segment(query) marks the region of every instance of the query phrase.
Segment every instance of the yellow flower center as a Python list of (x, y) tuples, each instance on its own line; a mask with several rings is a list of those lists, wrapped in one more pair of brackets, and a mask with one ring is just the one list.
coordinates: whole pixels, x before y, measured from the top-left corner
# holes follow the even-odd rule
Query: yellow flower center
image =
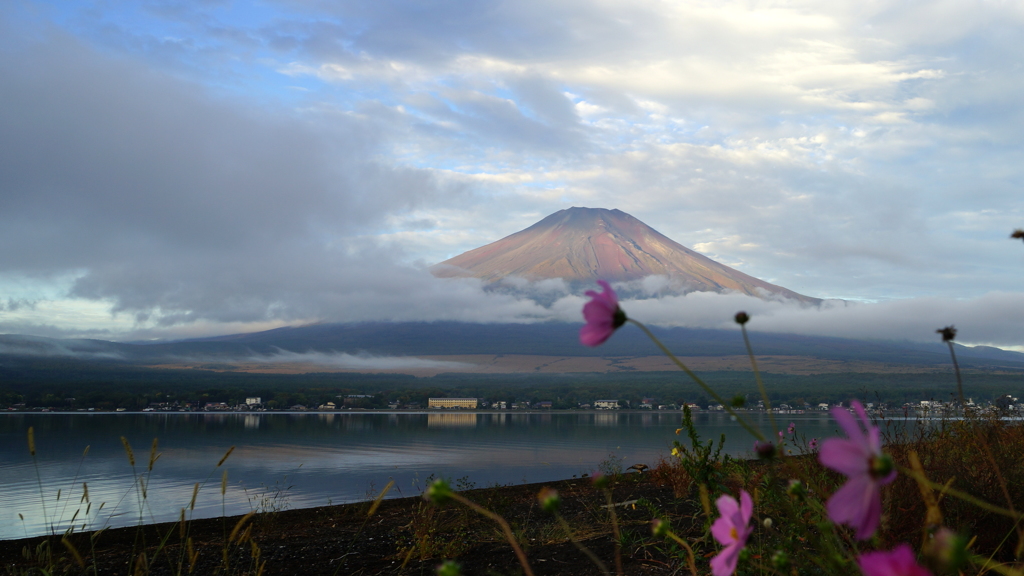
[(730, 535), (733, 540), (738, 540), (738, 533), (735, 527), (731, 527), (730, 530)]

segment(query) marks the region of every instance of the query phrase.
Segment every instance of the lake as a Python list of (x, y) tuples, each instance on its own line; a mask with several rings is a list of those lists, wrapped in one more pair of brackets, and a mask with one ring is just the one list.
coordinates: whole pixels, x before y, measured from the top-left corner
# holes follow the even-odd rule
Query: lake
[[(177, 520), (183, 507), (189, 507), (196, 482), (202, 484), (192, 514), (196, 518), (248, 513), (252, 509), (300, 508), (365, 500), (374, 496), (392, 479), (395, 484), (388, 497), (419, 495), (430, 477), (447, 477), (460, 488), (550, 481), (588, 474), (610, 466), (656, 465), (659, 458), (668, 456), (674, 440), (687, 441), (674, 433), (681, 421), (680, 412), (564, 412), (538, 413), (400, 412), (272, 413), (0, 413), (0, 540), (65, 531), (73, 523), (76, 530), (139, 524)], [(726, 434), (725, 452), (735, 456), (749, 455), (754, 439), (725, 413), (698, 413), (693, 416), (703, 439)], [(835, 425), (826, 411), (797, 415), (777, 415), (780, 427), (795, 421), (798, 435), (821, 438), (837, 434)], [(767, 434), (771, 434), (767, 414), (754, 412), (750, 417)], [(36, 463), (29, 454), (26, 437), (29, 426), (35, 429)], [(158, 459), (148, 471), (152, 439), (158, 438)], [(120, 437), (127, 438), (136, 460), (133, 471)], [(228, 471), (225, 493), (220, 494), (223, 471)], [(231, 446), (234, 450), (221, 467), (216, 466)], [(137, 478), (146, 484), (146, 499), (142, 498)], [(84, 501), (83, 483), (87, 486), (90, 506)]]

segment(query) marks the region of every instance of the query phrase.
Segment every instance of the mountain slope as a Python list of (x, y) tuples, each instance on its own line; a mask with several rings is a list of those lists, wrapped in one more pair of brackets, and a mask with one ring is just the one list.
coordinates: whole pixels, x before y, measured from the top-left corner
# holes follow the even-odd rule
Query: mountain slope
[(493, 282), (511, 276), (535, 280), (561, 278), (572, 284), (592, 285), (599, 279), (615, 282), (636, 280), (655, 275), (667, 276), (672, 286), (680, 291), (735, 291), (759, 297), (782, 297), (816, 305), (821, 301), (766, 282), (714, 261), (672, 240), (630, 215), (619, 210), (573, 207), (552, 214), (526, 229), (438, 264), (431, 269), (437, 277), (474, 277)]

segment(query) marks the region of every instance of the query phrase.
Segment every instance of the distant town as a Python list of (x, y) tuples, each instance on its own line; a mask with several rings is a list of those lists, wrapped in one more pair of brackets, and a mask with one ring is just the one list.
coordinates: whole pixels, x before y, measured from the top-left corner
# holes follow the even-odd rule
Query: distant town
[[(661, 403), (655, 398), (642, 398), (639, 402), (617, 399), (597, 399), (590, 402), (580, 402), (574, 406), (556, 405), (551, 401), (514, 401), (456, 397), (429, 397), (425, 403), (394, 401), (382, 402), (381, 395), (365, 394), (347, 394), (319, 404), (297, 404), (285, 405), (273, 400), (265, 402), (261, 396), (251, 396), (238, 403), (170, 400), (151, 402), (146, 407), (130, 409), (123, 407), (68, 407), (77, 403), (76, 398), (67, 398), (62, 402), (49, 406), (29, 406), (24, 403), (16, 403), (0, 407), (7, 412), (262, 412), (325, 412), (348, 411), (533, 411), (567, 410), (590, 411), (628, 410), (633, 411), (682, 411), (684, 405), (693, 412), (726, 412), (723, 404)], [(935, 415), (956, 414), (960, 409), (959, 402), (949, 401), (921, 400), (902, 404), (869, 402), (864, 405), (869, 411), (894, 412), (918, 415)], [(975, 403), (973, 399), (967, 399), (966, 407), (985, 412), (1014, 416), (1024, 415), (1024, 405), (1019, 398), (1006, 394), (992, 401)], [(846, 403), (789, 404), (782, 403), (769, 407), (773, 413), (796, 414), (827, 411), (836, 406), (850, 406)], [(754, 402), (735, 402), (734, 410), (767, 412), (768, 408), (761, 399)]]

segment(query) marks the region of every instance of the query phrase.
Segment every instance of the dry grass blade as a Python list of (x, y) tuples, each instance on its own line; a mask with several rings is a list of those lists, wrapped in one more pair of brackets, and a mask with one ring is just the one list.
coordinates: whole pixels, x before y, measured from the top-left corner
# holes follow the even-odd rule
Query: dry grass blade
[(36, 456), (36, 448), (34, 434), (34, 427), (30, 426), (27, 431), (27, 439), (29, 451), (31, 456)]
[(148, 471), (152, 470), (155, 462), (158, 457), (157, 452), (158, 443), (158, 439), (154, 438), (152, 443), (150, 455), (148, 465)]
[[(255, 515), (255, 511), (251, 511), (242, 517), (236, 524), (230, 534), (228, 538), (228, 542), (231, 543), (235, 542), (239, 532), (243, 527), (246, 523), (249, 520)], [(243, 540), (239, 540), (240, 543)]]
[(225, 470), (222, 475), (221, 484), (221, 494), (223, 497), (226, 493), (227, 481), (228, 475), (227, 470)]
[(120, 439), (127, 455), (131, 466), (135, 467), (135, 460), (133, 452), (131, 447), (126, 437), (122, 436), (121, 435)]
[(235, 446), (231, 446), (217, 464), (216, 467), (220, 467), (228, 458), (231, 455), (235, 448)]
[(81, 555), (76, 548), (65, 536), (61, 541), (64, 546), (69, 552), (72, 556), (77, 564), (82, 568), (85, 568), (85, 563)]
[(395, 481), (392, 478), (376, 498), (372, 504), (368, 512), (367, 517), (372, 517), (380, 505), (382, 501), (386, 495), (394, 485)]
[(1017, 520), (1024, 519), (1024, 514), (1022, 514), (1005, 509), (975, 497), (967, 493), (950, 488), (945, 485), (935, 483), (913, 470), (900, 468), (900, 471), (921, 483), (924, 483), (934, 489), (940, 490), (944, 493), (974, 505), (981, 509)]
[(191, 574), (194, 570), (199, 554), (197, 550), (194, 550), (193, 541), (191, 537), (187, 539), (186, 546), (187, 554), (189, 562), (189, 568), (188, 572)]
[(195, 482), (192, 495), (189, 506), (190, 511), (194, 510), (198, 492), (200, 488), (200, 484)]
[(931, 486), (927, 482), (927, 478), (919, 458), (917, 452), (912, 450), (907, 454), (911, 467), (919, 476), (915, 476), (922, 498), (927, 510), (924, 527), (923, 542), (927, 542), (930, 527), (937, 527), (942, 525), (943, 521), (943, 517), (936, 498)]

